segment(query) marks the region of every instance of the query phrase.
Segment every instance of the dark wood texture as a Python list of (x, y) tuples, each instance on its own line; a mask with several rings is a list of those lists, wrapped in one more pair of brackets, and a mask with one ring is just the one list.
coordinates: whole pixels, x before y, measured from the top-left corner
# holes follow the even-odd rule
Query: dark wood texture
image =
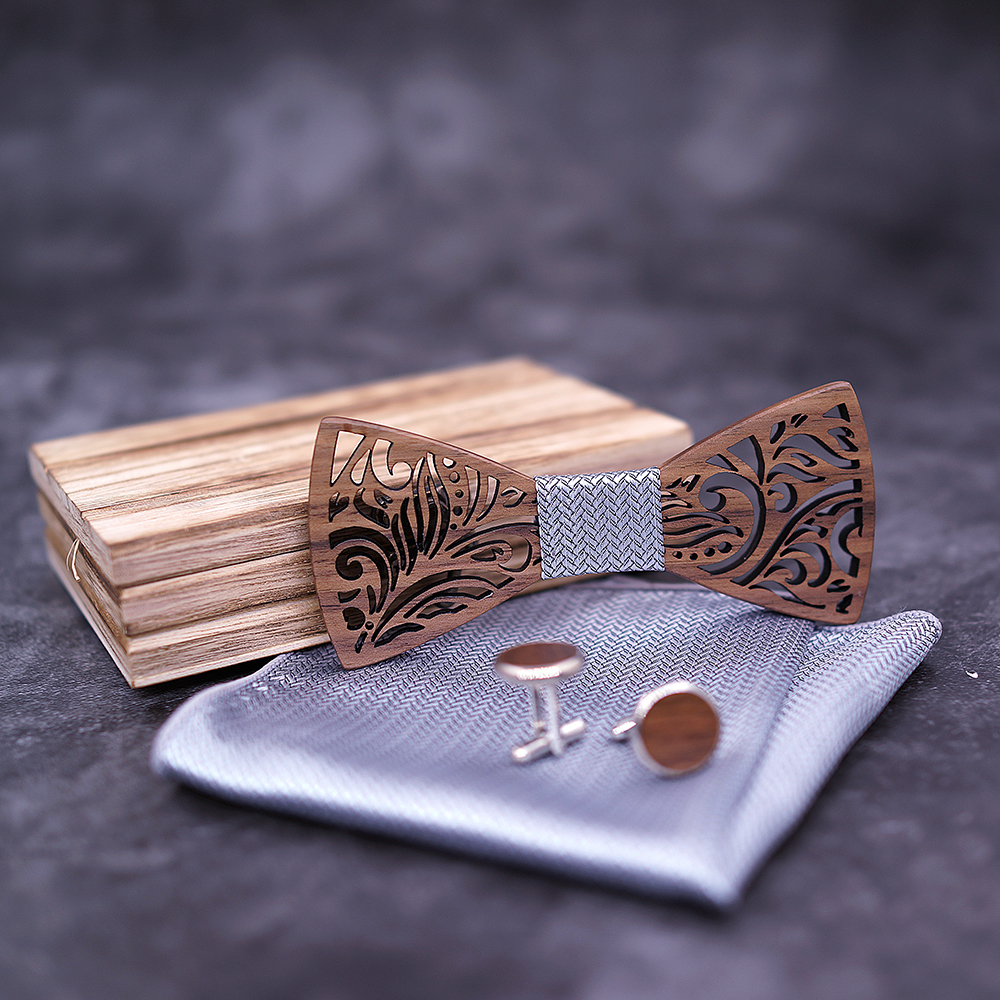
[(875, 494), (869, 442), (856, 395), (848, 382), (834, 382), (801, 394), (752, 415), (699, 442), (661, 467), (666, 569), (707, 587), (784, 613), (826, 623), (845, 624), (858, 620), (868, 584), (875, 523)]
[(321, 422), (312, 466), (309, 517), (311, 551), (317, 591), (326, 626), (343, 665), (360, 666), (400, 653), (454, 628), (541, 580), (534, 479), (479, 456), (417, 435), (360, 421), (328, 418)]
[(717, 713), (708, 701), (691, 691), (682, 691), (665, 695), (653, 704), (638, 725), (640, 738), (647, 754), (659, 766), (679, 775), (701, 767), (713, 753), (719, 737), (719, 721)]

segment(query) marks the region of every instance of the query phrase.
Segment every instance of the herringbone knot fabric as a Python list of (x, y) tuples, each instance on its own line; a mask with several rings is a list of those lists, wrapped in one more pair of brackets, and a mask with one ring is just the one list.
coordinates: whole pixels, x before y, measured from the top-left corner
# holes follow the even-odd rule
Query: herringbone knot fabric
[(652, 468), (608, 473), (544, 476), (535, 477), (543, 579), (619, 571), (664, 570), (664, 554), (659, 469)]

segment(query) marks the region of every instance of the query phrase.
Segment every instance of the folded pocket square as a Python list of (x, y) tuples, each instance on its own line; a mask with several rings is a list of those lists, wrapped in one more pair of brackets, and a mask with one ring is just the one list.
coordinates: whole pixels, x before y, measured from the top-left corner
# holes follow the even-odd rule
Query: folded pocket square
[[(722, 906), (733, 904), (760, 863), (799, 819), (838, 762), (935, 642), (941, 627), (934, 617), (918, 610), (847, 627), (826, 627), (759, 608), (701, 588), (614, 577), (528, 595), (406, 653), (359, 671), (345, 671), (330, 645), (278, 657), (250, 677), (219, 685), (192, 698), (161, 728), (151, 758), (156, 771), (236, 801), (658, 895), (691, 897)], [(710, 693), (718, 708), (722, 731), (717, 749), (705, 767), (683, 778), (663, 779), (648, 771), (627, 747), (610, 740), (610, 729), (644, 692), (675, 679), (691, 681)], [(586, 718), (589, 732), (563, 756), (521, 766), (511, 763), (509, 747), (526, 725), (523, 693), (504, 683), (491, 668), (495, 654), (512, 644), (553, 639), (574, 643), (586, 653), (588, 665), (559, 688), (568, 711)]]

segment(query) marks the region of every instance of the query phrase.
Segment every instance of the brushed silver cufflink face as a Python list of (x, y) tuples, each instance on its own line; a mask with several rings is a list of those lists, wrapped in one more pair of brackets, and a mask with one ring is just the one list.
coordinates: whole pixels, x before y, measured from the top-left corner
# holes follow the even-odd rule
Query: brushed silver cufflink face
[(640, 697), (632, 716), (617, 723), (611, 730), (612, 738), (620, 741), (629, 740), (637, 757), (645, 766), (658, 775), (672, 777), (684, 775), (701, 767), (709, 760), (717, 745), (720, 732), (719, 714), (715, 703), (705, 691), (688, 682), (678, 681), (661, 686)]
[[(527, 763), (548, 755), (561, 756), (568, 745), (582, 737), (586, 730), (586, 722), (580, 717), (565, 723), (560, 723), (560, 707), (557, 690), (558, 682), (576, 673), (584, 666), (585, 659), (581, 650), (573, 644), (557, 642), (539, 642), (515, 646), (500, 653), (495, 660), (494, 669), (508, 683), (525, 686), (527, 690), (532, 723), (536, 736), (527, 742), (512, 749), (511, 756), (515, 763)], [(543, 719), (542, 700), (547, 704), (548, 722)]]

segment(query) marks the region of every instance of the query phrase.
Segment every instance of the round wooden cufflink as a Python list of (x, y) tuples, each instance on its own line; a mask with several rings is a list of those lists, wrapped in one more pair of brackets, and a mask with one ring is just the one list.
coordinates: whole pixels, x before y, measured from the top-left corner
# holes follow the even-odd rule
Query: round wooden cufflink
[(645, 694), (638, 702), (632, 716), (616, 724), (612, 730), (612, 738), (621, 741), (629, 739), (639, 760), (653, 772), (663, 776), (679, 776), (700, 768), (711, 756), (718, 742), (720, 726), (717, 708), (706, 692), (691, 683), (680, 681), (667, 684)]
[[(566, 746), (582, 737), (586, 730), (586, 722), (580, 717), (565, 723), (560, 723), (560, 709), (557, 686), (561, 680), (578, 672), (584, 665), (585, 659), (581, 650), (573, 644), (557, 642), (540, 642), (520, 645), (508, 649), (499, 654), (494, 664), (495, 671), (508, 683), (525, 686), (528, 693), (532, 724), (537, 737), (510, 751), (515, 763), (527, 763), (549, 754), (561, 757)], [(548, 723), (543, 718), (542, 707), (543, 695), (548, 709)]]

